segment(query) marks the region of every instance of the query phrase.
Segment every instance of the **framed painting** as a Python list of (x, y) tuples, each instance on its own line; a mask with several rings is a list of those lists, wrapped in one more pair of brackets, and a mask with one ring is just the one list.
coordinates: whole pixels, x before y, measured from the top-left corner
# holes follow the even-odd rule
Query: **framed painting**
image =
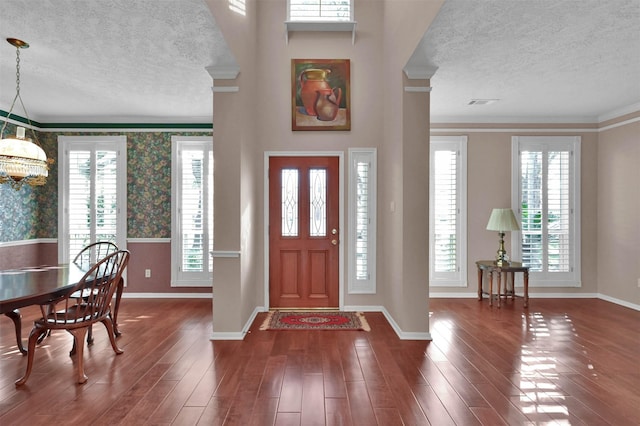
[(350, 59), (292, 59), (291, 65), (292, 115), (292, 130), (296, 131), (313, 130), (350, 130), (351, 123), (350, 116)]

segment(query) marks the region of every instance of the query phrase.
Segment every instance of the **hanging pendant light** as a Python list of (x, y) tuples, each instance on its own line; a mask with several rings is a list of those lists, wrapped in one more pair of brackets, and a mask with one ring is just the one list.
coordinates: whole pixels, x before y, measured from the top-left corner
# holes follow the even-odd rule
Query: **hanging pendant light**
[[(37, 136), (20, 95), (20, 49), (28, 48), (29, 44), (21, 40), (13, 38), (7, 38), (8, 43), (16, 47), (16, 93), (0, 133), (0, 184), (9, 183), (14, 189), (19, 190), (25, 183), (31, 186), (44, 185), (48, 176), (49, 164), (53, 163), (53, 159), (47, 159), (45, 152), (39, 145)], [(35, 143), (25, 136), (25, 127), (17, 126), (16, 135), (5, 138), (4, 133), (15, 104), (19, 99), (34, 137)]]

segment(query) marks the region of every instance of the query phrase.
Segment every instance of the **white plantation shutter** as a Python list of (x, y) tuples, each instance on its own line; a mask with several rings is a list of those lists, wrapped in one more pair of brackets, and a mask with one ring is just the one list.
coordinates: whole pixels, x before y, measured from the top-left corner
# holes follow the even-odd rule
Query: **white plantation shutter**
[(466, 286), (466, 137), (457, 137), (433, 136), (430, 143), (430, 211), (429, 215), (430, 227), (430, 286)]
[(61, 177), (59, 181), (59, 191), (61, 198), (59, 209), (59, 228), (63, 237), (59, 247), (59, 257), (61, 262), (68, 262), (86, 245), (99, 241), (110, 241), (122, 248), (126, 248), (126, 137), (59, 137), (61, 165)]
[(288, 0), (288, 21), (347, 21), (352, 20), (352, 0)]
[(172, 137), (173, 163), (172, 175), (173, 179), (172, 250), (172, 286), (211, 286), (213, 263), (211, 253), (213, 249), (213, 222), (212, 218), (213, 196), (213, 155), (211, 137), (177, 137)]
[(69, 175), (68, 196), (70, 209), (68, 209), (68, 221), (69, 231), (65, 234), (68, 235), (69, 253), (79, 253), (81, 249), (92, 242), (92, 223), (94, 222), (91, 218), (92, 214), (91, 191), (91, 151), (73, 151), (69, 153)]
[(458, 151), (439, 150), (434, 152), (434, 187), (435, 209), (433, 234), (435, 251), (433, 252), (434, 272), (455, 272), (457, 268), (457, 254), (456, 249), (458, 213), (457, 200), (457, 165)]
[(349, 293), (372, 294), (376, 292), (376, 226), (377, 154), (375, 149), (354, 149), (349, 150), (350, 169), (349, 174), (349, 241), (352, 241), (349, 245)]
[(513, 137), (514, 165), (514, 210), (518, 213), (521, 224), (521, 231), (512, 234), (514, 260), (521, 259), (524, 264), (530, 267), (532, 284), (574, 286), (580, 285), (579, 260), (579, 191), (579, 137)]

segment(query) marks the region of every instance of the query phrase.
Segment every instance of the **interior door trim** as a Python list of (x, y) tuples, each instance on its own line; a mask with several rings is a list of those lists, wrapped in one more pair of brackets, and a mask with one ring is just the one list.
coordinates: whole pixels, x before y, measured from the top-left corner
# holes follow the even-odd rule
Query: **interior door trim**
[[(270, 307), (269, 298), (269, 236), (268, 232), (269, 216), (269, 182), (268, 177), (269, 161), (270, 157), (305, 156), (321, 156), (325, 157), (329, 156), (338, 157), (339, 165), (339, 241), (345, 241), (344, 224), (345, 215), (344, 194), (345, 187), (344, 166), (344, 151), (265, 151), (264, 155), (263, 170), (263, 238), (263, 244), (264, 262), (263, 266), (264, 290), (264, 306), (267, 311)], [(339, 308), (343, 310), (344, 304), (344, 261), (345, 255), (344, 248), (344, 244), (339, 244)]]

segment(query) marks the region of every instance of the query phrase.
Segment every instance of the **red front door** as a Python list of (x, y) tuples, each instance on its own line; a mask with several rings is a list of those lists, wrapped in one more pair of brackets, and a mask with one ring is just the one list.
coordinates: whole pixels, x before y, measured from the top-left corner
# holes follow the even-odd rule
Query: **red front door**
[(270, 157), (269, 164), (269, 295), (271, 308), (338, 308), (339, 302), (339, 157)]

